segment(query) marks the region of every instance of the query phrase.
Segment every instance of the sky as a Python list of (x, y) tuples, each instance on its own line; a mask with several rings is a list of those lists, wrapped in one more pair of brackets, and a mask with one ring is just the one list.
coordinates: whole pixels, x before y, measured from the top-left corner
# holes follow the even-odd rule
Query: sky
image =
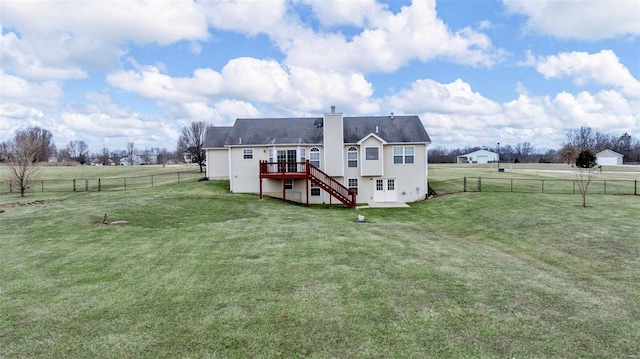
[(585, 125), (606, 134), (640, 136), (640, 0), (539, 0), (535, 1), (443, 0), (386, 1), (366, 0), (200, 0), (82, 0), (0, 0), (0, 142), (12, 139), (16, 131), (34, 125), (50, 130), (59, 149), (76, 139), (86, 142), (92, 151), (123, 149), (132, 141), (137, 149), (164, 148), (174, 151), (182, 128), (197, 120), (217, 126), (231, 126), (237, 118), (274, 117), (319, 117), (333, 106), (346, 116), (404, 114), (419, 115), (435, 147), (454, 148), (530, 143), (538, 150), (560, 149), (568, 131)]

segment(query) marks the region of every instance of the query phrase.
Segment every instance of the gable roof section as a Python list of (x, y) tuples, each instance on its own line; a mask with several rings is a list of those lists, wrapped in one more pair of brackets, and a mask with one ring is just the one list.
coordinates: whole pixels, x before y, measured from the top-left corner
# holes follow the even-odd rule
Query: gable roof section
[[(233, 127), (210, 127), (205, 138), (204, 148), (221, 148), (230, 146), (271, 145), (299, 144), (306, 145), (323, 145), (323, 128), (314, 125), (318, 117), (310, 117), (308, 118), (271, 118), (237, 119)], [(430, 139), (418, 116), (393, 116), (343, 117), (344, 144), (355, 144), (372, 134), (388, 143), (431, 143)]]
[(387, 141), (386, 141), (378, 136), (374, 133), (370, 133), (370, 134), (364, 137), (356, 143), (359, 145), (360, 145), (368, 139), (372, 137), (376, 139), (383, 144), (387, 144)]
[(623, 155), (614, 151), (609, 149), (606, 149), (596, 154), (596, 157), (624, 157)]
[(207, 130), (203, 146), (203, 148), (224, 148), (225, 142), (231, 132), (234, 127), (226, 126), (221, 127), (209, 127)]
[(478, 150), (465, 154), (463, 154), (457, 157), (462, 157), (478, 155), (489, 155), (489, 154), (493, 155), (497, 155), (497, 153), (492, 151), (481, 149), (482, 150)]

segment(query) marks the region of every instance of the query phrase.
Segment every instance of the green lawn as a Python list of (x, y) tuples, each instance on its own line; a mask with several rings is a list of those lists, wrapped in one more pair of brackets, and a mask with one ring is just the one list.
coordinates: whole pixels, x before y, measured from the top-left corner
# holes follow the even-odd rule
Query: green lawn
[[(128, 191), (77, 193), (40, 196), (36, 193), (22, 200), (15, 195), (0, 195), (0, 357), (21, 358), (301, 357), (380, 358), (411, 357), (550, 357), (633, 357), (640, 352), (640, 196), (590, 195), (587, 208), (581, 208), (579, 195), (550, 195), (514, 193), (465, 193), (443, 196), (402, 209), (373, 209), (353, 210), (315, 206), (309, 208), (251, 195), (228, 194), (228, 182), (189, 182)], [(106, 212), (108, 221), (127, 221), (119, 224), (100, 225)], [(366, 223), (354, 223), (358, 214), (366, 215)]]

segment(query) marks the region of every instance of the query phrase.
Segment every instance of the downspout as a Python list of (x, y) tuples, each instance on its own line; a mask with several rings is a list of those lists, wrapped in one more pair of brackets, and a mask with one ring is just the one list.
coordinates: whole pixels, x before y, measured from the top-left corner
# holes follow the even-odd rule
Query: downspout
[(209, 149), (206, 149), (205, 154), (205, 160), (207, 164), (206, 167), (206, 177), (208, 181), (210, 178), (210, 172), (209, 167), (210, 169), (209, 163), (210, 165), (209, 156)]
[(228, 150), (228, 165), (229, 171), (230, 189), (230, 193), (233, 193), (233, 174), (232, 157), (231, 153), (232, 149), (229, 145)]

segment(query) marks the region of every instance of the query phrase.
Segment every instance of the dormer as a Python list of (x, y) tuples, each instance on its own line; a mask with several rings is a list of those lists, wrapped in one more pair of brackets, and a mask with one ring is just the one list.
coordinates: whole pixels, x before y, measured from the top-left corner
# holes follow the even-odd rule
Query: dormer
[(384, 174), (383, 168), (384, 158), (384, 146), (387, 142), (383, 139), (374, 133), (371, 133), (357, 142), (361, 149), (361, 176), (383, 176)]

